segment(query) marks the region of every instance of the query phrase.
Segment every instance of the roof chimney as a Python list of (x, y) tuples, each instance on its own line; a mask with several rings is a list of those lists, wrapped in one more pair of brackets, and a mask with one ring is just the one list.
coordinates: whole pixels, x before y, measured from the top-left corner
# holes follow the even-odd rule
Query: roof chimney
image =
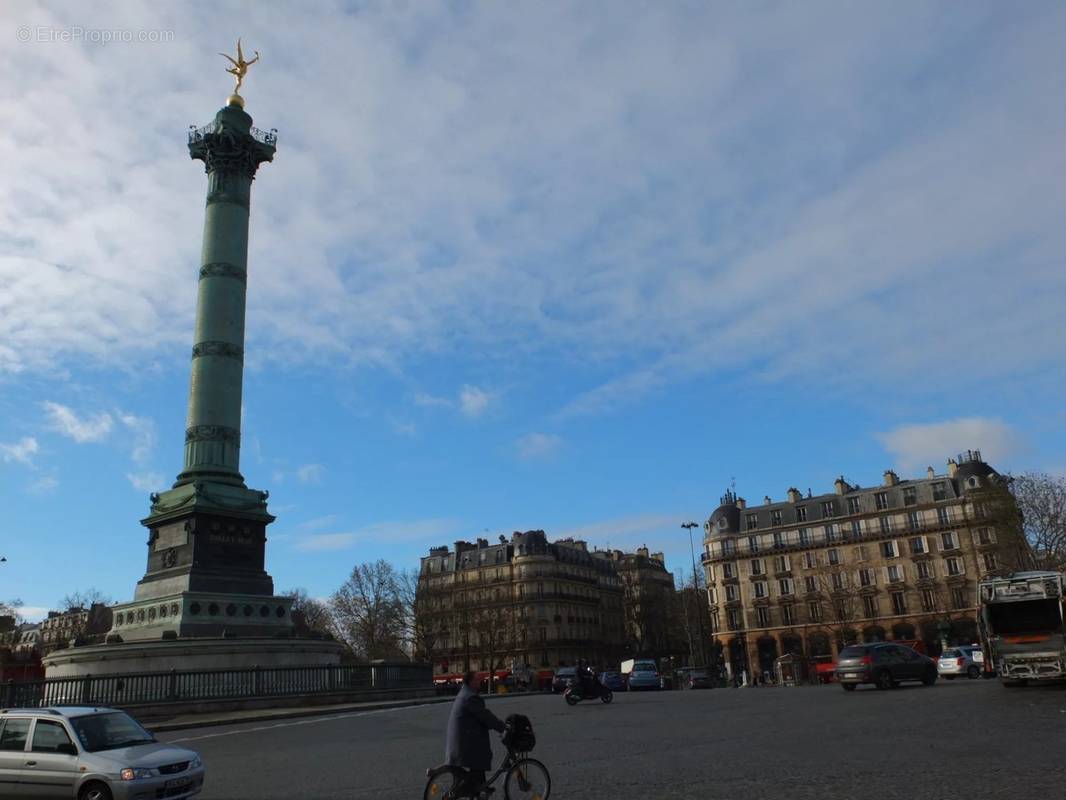
[(957, 462), (953, 459), (948, 459), (947, 463), (948, 471), (948, 476), (952, 478), (956, 477), (957, 472), (958, 468)]
[(836, 494), (841, 495), (845, 494), (852, 489), (849, 484), (844, 480), (843, 476), (839, 476), (834, 483)]
[(787, 492), (789, 502), (793, 504), (799, 502), (802, 498), (802, 496), (798, 489), (790, 487)]
[(935, 472), (932, 466), (928, 466), (927, 469), (927, 478), (931, 479), (935, 477)]
[(883, 474), (883, 485), (886, 487), (896, 486), (899, 482), (898, 475), (892, 470), (886, 470)]
[(739, 496), (736, 500), (736, 507), (742, 510), (746, 508), (746, 500)]
[(770, 496), (766, 495), (764, 497), (764, 505), (770, 505), (772, 502)]

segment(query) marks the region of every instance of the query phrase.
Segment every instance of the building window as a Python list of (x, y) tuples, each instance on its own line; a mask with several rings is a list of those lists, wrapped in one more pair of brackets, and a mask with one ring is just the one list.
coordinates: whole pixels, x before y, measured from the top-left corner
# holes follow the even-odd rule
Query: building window
[(782, 621), (785, 626), (791, 626), (795, 625), (795, 609), (793, 604), (787, 604), (782, 606), (781, 605)]
[(759, 538), (756, 536), (748, 536), (748, 546), (749, 552), (754, 553), (759, 552)]
[(949, 531), (941, 534), (941, 549), (945, 551), (958, 549), (958, 542), (955, 532)]
[(738, 600), (739, 596), (739, 587), (733, 583), (725, 587), (726, 602), (734, 602)]
[(783, 596), (789, 596), (794, 594), (794, 585), (792, 579), (786, 578), (782, 579), (779, 579), (779, 593)]
[(855, 514), (860, 513), (860, 497), (852, 497), (847, 500), (849, 514)]
[(816, 601), (812, 601), (807, 604), (809, 622), (814, 623), (819, 623), (821, 620), (821, 609), (820, 604)]
[(732, 562), (727, 562), (722, 564), (723, 572), (723, 579), (731, 579), (736, 577), (736, 565)]
[(921, 604), (923, 612), (929, 613), (936, 610), (936, 601), (935, 592), (931, 589), (922, 589), (921, 596)]
[(996, 554), (991, 552), (983, 553), (983, 558), (985, 569), (990, 572), (996, 570), (998, 566)]
[(912, 511), (907, 514), (908, 525), (908, 529), (914, 531), (920, 530), (922, 526), (921, 513), (917, 511)]
[(838, 534), (836, 526), (832, 524), (825, 526), (825, 537), (827, 542), (830, 543), (836, 542), (838, 538)]
[(994, 543), (995, 541), (994, 535), (991, 529), (987, 527), (977, 528), (975, 535), (975, 539), (978, 545), (988, 545)]
[(868, 560), (868, 548), (864, 545), (860, 545), (854, 548), (855, 560), (860, 563)]
[(947, 573), (949, 576), (962, 575), (963, 571), (960, 558), (946, 558)]
[(790, 558), (787, 556), (777, 556), (774, 560), (776, 572), (780, 573), (790, 571), (791, 568), (790, 563)]
[(807, 506), (797, 506), (796, 511), (796, 517), (798, 522), (803, 522), (807, 520)]
[(920, 579), (929, 579), (935, 577), (935, 570), (931, 561), (924, 560), (916, 562), (917, 576)]
[(730, 609), (727, 613), (727, 619), (729, 630), (733, 631), (742, 630), (743, 628), (740, 611), (737, 609)]
[(799, 544), (802, 546), (808, 546), (811, 541), (810, 532), (808, 528), (800, 528), (798, 532)]
[(731, 557), (735, 555), (736, 551), (736, 543), (734, 539), (729, 539), (722, 542), (722, 553), (723, 557)]
[(888, 540), (880, 543), (881, 556), (884, 558), (895, 558), (899, 556), (899, 552), (897, 542), (894, 540)]
[(815, 553), (810, 552), (806, 552), (804, 555), (804, 565), (806, 569), (814, 569), (817, 564), (817, 558)]
[(833, 501), (829, 500), (822, 503), (822, 507), (823, 517), (828, 518), (835, 516), (835, 506)]
[(754, 559), (750, 561), (750, 575), (761, 575), (765, 573), (763, 559)]
[(859, 571), (860, 585), (863, 587), (869, 587), (874, 585), (874, 574), (872, 569), (862, 569)]
[(863, 601), (864, 615), (868, 618), (874, 618), (878, 616), (877, 599), (873, 596), (864, 596)]
[(835, 548), (830, 548), (827, 552), (828, 563), (831, 565), (836, 565), (840, 563), (839, 555), (839, 551)]
[(879, 526), (882, 533), (890, 533), (892, 529), (892, 525), (890, 517), (879, 517)]
[(758, 522), (758, 513), (750, 513), (746, 515), (746, 527), (749, 529), (756, 529), (759, 527)]
[(899, 565), (891, 565), (885, 568), (887, 580), (891, 583), (898, 583), (904, 581), (903, 568)]
[(705, 576), (708, 583), (713, 583), (716, 579), (716, 572), (714, 564), (710, 564), (705, 566)]
[(776, 526), (780, 525), (782, 521), (781, 510), (772, 510), (771, 513), (771, 525)]
[(950, 514), (948, 508), (939, 508), (936, 510), (938, 523), (940, 525), (946, 525), (950, 524), (951, 520)]
[(946, 484), (943, 482), (937, 482), (932, 485), (933, 497), (934, 501), (941, 501), (947, 498)]
[(806, 576), (805, 579), (805, 590), (809, 593), (813, 593), (817, 591), (817, 587), (816, 578), (812, 576)]
[(782, 532), (773, 532), (773, 547), (776, 549), (782, 549), (785, 545), (784, 537)]
[(893, 614), (900, 615), (907, 613), (905, 594), (902, 592), (893, 592), (891, 596), (893, 610)]
[(763, 581), (759, 581), (754, 583), (753, 582), (754, 595), (757, 600), (768, 596), (768, 590), (767, 583)]
[(912, 555), (918, 555), (928, 553), (925, 537), (914, 537), (909, 540), (910, 551)]
[(878, 492), (875, 496), (875, 501), (877, 510), (884, 510), (888, 508), (888, 496), (886, 492)]
[(967, 607), (965, 591), (962, 587), (954, 587), (951, 591), (953, 609), (958, 610), (963, 609)]
[(832, 588), (837, 591), (844, 590), (844, 577), (842, 573), (838, 572), (833, 572), (831, 575)]
[(758, 627), (763, 628), (769, 627), (771, 623), (770, 609), (766, 607), (759, 607), (756, 609), (757, 621)]
[(915, 487), (905, 487), (903, 490), (903, 500), (904, 506), (911, 506), (917, 504), (917, 492)]
[(862, 532), (862, 524), (860, 520), (853, 520), (851, 523), (851, 533), (854, 538), (861, 538)]

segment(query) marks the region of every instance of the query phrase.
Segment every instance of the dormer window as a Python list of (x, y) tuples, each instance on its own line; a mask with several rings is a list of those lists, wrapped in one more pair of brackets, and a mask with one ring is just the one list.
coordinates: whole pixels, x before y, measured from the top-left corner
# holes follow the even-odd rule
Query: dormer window
[(782, 521), (781, 510), (772, 510), (771, 513), (771, 524), (775, 526), (780, 525)]

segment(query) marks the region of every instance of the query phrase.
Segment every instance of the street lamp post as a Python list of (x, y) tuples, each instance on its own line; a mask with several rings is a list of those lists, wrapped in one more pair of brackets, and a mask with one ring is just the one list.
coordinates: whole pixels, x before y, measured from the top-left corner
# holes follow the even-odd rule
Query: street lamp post
[(692, 533), (692, 529), (698, 527), (697, 523), (690, 521), (681, 525), (682, 528), (687, 529), (690, 541), (690, 550), (692, 563), (694, 590), (697, 596), (697, 617), (699, 625), (699, 634), (700, 654), (699, 663), (695, 666), (706, 666), (705, 634), (704, 629), (701, 602), (698, 596), (699, 588), (698, 575), (696, 571), (696, 565)]

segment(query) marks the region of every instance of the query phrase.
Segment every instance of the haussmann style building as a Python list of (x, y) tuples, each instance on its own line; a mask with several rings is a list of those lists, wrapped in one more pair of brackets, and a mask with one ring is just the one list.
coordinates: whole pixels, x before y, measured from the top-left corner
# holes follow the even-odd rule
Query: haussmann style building
[(892, 640), (920, 643), (929, 654), (938, 655), (942, 643), (976, 642), (977, 583), (982, 576), (1018, 566), (1025, 550), (1018, 530), (987, 506), (988, 493), (1003, 484), (1000, 475), (982, 459), (978, 450), (948, 461), (947, 474), (936, 474), (931, 466), (924, 477), (902, 480), (892, 471), (886, 471), (880, 486), (859, 488), (839, 478), (832, 493), (813, 496), (790, 488), (784, 501), (751, 506), (730, 490), (705, 524), (703, 561), (715, 639), (729, 675), (773, 676), (776, 658), (787, 653), (828, 661), (847, 643)]

